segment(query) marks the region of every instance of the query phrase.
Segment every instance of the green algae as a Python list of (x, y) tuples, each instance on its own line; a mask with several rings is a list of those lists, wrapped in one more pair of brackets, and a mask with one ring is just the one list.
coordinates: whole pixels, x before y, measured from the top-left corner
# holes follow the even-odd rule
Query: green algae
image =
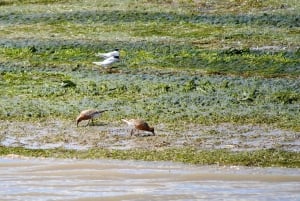
[(201, 165), (232, 165), (247, 166), (270, 167), (270, 166), (277, 167), (300, 168), (300, 157), (299, 153), (277, 150), (274, 149), (254, 151), (232, 152), (224, 150), (214, 150), (206, 151), (202, 150), (198, 151), (192, 148), (183, 148), (179, 149), (173, 148), (161, 150), (149, 150), (135, 149), (123, 151), (121, 150), (95, 149), (91, 149), (84, 151), (79, 151), (63, 149), (28, 149), (20, 147), (6, 147), (0, 146), (0, 155), (3, 156), (14, 154), (29, 157), (40, 157), (84, 159), (100, 159), (107, 158), (111, 159), (128, 160), (161, 161), (170, 161)]
[[(162, 122), (167, 125), (177, 124), (180, 128), (178, 121), (208, 125), (218, 123), (226, 122), (244, 124), (268, 124), (299, 131), (299, 103), (300, 99), (299, 92), (299, 80), (284, 78), (271, 79), (216, 76), (210, 76), (182, 74), (164, 75), (157, 74), (131, 73), (104, 74), (100, 72), (92, 73), (87, 73), (75, 71), (65, 72), (54, 72), (29, 70), (25, 71), (1, 71), (1, 111), (0, 116), (3, 118), (19, 120), (31, 120), (36, 121), (40, 118), (54, 118), (58, 117), (72, 121), (81, 109), (88, 108), (103, 108), (113, 110), (105, 117), (107, 121), (115, 121), (127, 117), (135, 117), (145, 118), (154, 122)], [(73, 83), (67, 87), (66, 83)]]

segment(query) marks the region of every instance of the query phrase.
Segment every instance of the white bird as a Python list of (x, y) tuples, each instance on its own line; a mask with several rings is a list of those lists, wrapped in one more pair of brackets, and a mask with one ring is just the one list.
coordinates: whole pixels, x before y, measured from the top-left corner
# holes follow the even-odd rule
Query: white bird
[(93, 64), (99, 65), (105, 67), (105, 68), (109, 66), (114, 63), (119, 61), (119, 56), (112, 56), (114, 57), (110, 57), (102, 61), (98, 62), (93, 62)]
[(106, 53), (98, 53), (94, 55), (102, 58), (108, 58), (116, 56), (120, 56), (119, 49), (115, 49), (114, 51)]

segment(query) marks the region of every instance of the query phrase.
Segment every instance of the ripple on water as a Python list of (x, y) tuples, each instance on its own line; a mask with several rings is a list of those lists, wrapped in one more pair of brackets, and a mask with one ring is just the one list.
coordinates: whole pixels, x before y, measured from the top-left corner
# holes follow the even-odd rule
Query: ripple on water
[(296, 200), (300, 198), (300, 169), (276, 168), (249, 168), (234, 166), (229, 167), (209, 166), (195, 166), (164, 162), (144, 162), (109, 160), (65, 160), (40, 158), (36, 159), (30, 158), (22, 158), (14, 155), (0, 159), (0, 183), (1, 181), (0, 195), (3, 200), (79, 200), (99, 198), (113, 200), (197, 200), (201, 199), (220, 200), (220, 198), (227, 200)]

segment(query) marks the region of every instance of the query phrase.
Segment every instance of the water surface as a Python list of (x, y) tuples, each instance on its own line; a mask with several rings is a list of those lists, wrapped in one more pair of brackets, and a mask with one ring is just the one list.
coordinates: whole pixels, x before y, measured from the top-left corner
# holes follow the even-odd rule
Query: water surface
[(175, 201), (201, 200), (300, 200), (300, 169), (276, 168), (257, 168), (206, 166), (194, 166), (175, 163), (161, 162), (145, 162), (129, 161), (107, 160), (84, 160), (42, 159), (6, 157), (0, 158), (0, 200), (106, 200), (110, 201), (123, 200), (131, 201), (156, 200), (177, 200)]

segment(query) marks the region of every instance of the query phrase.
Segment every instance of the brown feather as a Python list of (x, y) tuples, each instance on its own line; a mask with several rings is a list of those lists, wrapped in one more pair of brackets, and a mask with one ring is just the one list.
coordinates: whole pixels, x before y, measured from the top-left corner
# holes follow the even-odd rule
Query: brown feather
[(92, 120), (97, 117), (101, 115), (101, 113), (106, 112), (104, 111), (109, 111), (107, 110), (101, 110), (90, 109), (82, 111), (76, 119), (77, 125), (77, 127), (79, 123), (84, 120)]
[(132, 119), (128, 120), (122, 119), (122, 121), (126, 123), (130, 126), (134, 128), (131, 130), (131, 135), (133, 134), (133, 129), (139, 130), (151, 132), (154, 136), (155, 135), (154, 128), (149, 126), (148, 123), (143, 120), (137, 119)]

